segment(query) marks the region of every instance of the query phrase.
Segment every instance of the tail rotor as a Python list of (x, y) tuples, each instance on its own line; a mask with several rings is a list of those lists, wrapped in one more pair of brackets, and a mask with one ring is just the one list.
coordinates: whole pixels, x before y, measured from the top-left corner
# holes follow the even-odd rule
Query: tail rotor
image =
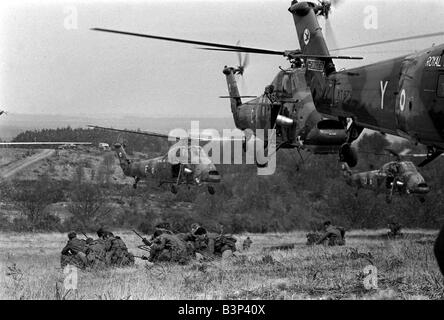
[[(237, 52), (238, 54), (238, 59), (239, 65), (235, 71), (235, 73), (241, 75), (242, 77), (245, 70), (249, 63), (249, 55), (247, 52), (244, 56), (242, 60), (242, 54), (241, 52)], [(238, 40), (236, 44), (236, 46), (240, 46), (240, 40)]]

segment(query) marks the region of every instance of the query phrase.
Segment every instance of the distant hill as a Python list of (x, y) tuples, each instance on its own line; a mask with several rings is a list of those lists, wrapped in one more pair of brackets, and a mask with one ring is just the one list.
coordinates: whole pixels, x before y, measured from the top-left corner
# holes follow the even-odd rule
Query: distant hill
[(9, 113), (8, 115), (0, 117), (0, 139), (5, 140), (10, 140), (22, 132), (27, 130), (44, 129), (52, 129), (70, 126), (72, 128), (85, 127), (89, 124), (118, 128), (137, 129), (155, 131), (162, 133), (168, 133), (171, 129), (178, 128), (189, 130), (191, 126), (191, 121), (199, 121), (199, 129), (204, 129), (209, 128), (218, 130), (235, 128), (233, 118), (191, 117), (184, 118), (164, 117), (153, 118), (134, 115), (113, 115), (101, 114), (92, 116), (80, 115), (54, 115), (32, 114), (19, 114)]

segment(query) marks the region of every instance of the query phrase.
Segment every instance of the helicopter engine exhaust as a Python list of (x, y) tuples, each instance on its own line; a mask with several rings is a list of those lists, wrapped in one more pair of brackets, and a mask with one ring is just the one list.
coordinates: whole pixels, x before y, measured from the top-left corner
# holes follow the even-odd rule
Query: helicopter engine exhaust
[(276, 119), (276, 124), (280, 126), (287, 127), (292, 127), (294, 124), (294, 120), (282, 115), (278, 115)]

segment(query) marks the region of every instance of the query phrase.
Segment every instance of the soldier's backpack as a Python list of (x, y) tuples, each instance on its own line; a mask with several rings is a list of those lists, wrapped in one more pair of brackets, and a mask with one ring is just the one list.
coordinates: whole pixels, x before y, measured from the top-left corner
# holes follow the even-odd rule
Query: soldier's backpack
[(236, 250), (236, 245), (237, 239), (235, 238), (231, 235), (220, 235), (214, 239), (214, 253), (217, 254), (221, 254), (225, 251), (227, 250), (231, 250), (233, 252), (237, 251)]
[(130, 266), (134, 265), (135, 261), (134, 260), (134, 256), (130, 253), (129, 253), (127, 248), (124, 242), (120, 237), (116, 236), (117, 237), (110, 238), (110, 243), (108, 246), (107, 259), (107, 263), (110, 265), (120, 267), (126, 266)]
[(149, 261), (153, 262), (158, 261), (162, 261), (177, 262), (181, 264), (184, 264), (188, 262), (190, 258), (188, 250), (185, 242), (181, 240), (176, 236), (171, 234), (162, 234), (154, 240), (154, 242), (151, 248)]
[(87, 266), (94, 269), (102, 269), (106, 267), (106, 255), (105, 244), (104, 240), (100, 239), (98, 239), (89, 243), (86, 252)]

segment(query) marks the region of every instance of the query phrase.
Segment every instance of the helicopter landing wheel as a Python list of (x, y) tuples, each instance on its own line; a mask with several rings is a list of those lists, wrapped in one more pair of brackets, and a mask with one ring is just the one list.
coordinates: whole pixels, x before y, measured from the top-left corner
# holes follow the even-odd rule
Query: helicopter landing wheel
[(213, 186), (208, 186), (208, 190), (209, 194), (214, 195), (215, 194), (215, 190)]
[(178, 191), (176, 185), (172, 185), (171, 187), (171, 191), (173, 194), (177, 194)]

